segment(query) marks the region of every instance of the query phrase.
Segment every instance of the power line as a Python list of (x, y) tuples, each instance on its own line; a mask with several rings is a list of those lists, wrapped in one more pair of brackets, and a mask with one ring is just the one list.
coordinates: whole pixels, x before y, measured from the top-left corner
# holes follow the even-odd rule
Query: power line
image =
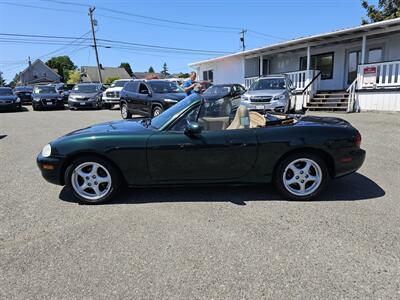
[[(96, 39), (99, 41), (110, 43), (125, 44), (142, 47), (149, 48), (157, 49), (172, 50), (187, 52), (198, 52), (212, 54), (228, 54), (232, 52), (210, 50), (195, 49), (187, 48), (169, 47), (165, 46), (148, 44), (134, 43), (129, 42), (125, 41), (112, 40), (108, 39)], [(0, 36), (23, 37), (32, 38), (36, 38), (59, 39), (81, 39), (78, 37), (65, 36), (43, 35), (22, 34), (10, 33), (0, 33)]]

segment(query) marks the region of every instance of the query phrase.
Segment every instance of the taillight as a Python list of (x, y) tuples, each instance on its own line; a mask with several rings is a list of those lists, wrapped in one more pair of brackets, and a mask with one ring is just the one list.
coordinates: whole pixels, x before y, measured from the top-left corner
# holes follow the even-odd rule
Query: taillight
[(360, 133), (358, 132), (357, 132), (354, 139), (355, 146), (360, 147), (361, 145), (362, 138)]

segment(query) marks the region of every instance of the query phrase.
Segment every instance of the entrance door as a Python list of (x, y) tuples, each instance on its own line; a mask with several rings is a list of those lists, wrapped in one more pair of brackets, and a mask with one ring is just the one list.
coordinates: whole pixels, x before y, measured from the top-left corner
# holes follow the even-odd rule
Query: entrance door
[(352, 84), (355, 79), (357, 78), (358, 66), (361, 62), (361, 51), (353, 51), (348, 53), (348, 62), (347, 79), (347, 83), (348, 85)]

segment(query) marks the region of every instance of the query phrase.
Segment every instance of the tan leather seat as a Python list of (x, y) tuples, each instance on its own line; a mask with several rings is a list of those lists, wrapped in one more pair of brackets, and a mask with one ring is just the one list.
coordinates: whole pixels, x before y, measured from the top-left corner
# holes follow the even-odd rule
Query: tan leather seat
[(199, 123), (203, 128), (204, 130), (209, 131), (224, 130), (228, 127), (229, 123), (229, 117), (202, 117), (204, 118), (199, 118)]
[(241, 129), (245, 128), (249, 128), (250, 124), (249, 112), (247, 108), (244, 106), (242, 105), (238, 107), (236, 114), (232, 122), (228, 127), (227, 130)]
[(264, 116), (259, 113), (254, 111), (250, 111), (249, 113), (250, 123), (250, 128), (264, 127), (266, 124), (266, 119)]

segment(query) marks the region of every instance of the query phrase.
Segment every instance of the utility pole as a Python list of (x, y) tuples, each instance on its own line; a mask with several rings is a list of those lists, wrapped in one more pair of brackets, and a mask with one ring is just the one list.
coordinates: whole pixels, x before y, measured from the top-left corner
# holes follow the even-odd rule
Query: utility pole
[(97, 46), (95, 33), (94, 26), (95, 26), (93, 17), (93, 13), (95, 9), (95, 7), (94, 6), (89, 8), (89, 12), (88, 15), (90, 16), (91, 28), (92, 32), (93, 40), (94, 45), (93, 46), (95, 50), (96, 59), (98, 71), (98, 74), (100, 83), (102, 83), (101, 69), (99, 61)]
[(248, 31), (244, 29), (242, 29), (242, 31), (240, 33), (240, 41), (242, 44), (242, 51), (245, 51), (245, 33)]

